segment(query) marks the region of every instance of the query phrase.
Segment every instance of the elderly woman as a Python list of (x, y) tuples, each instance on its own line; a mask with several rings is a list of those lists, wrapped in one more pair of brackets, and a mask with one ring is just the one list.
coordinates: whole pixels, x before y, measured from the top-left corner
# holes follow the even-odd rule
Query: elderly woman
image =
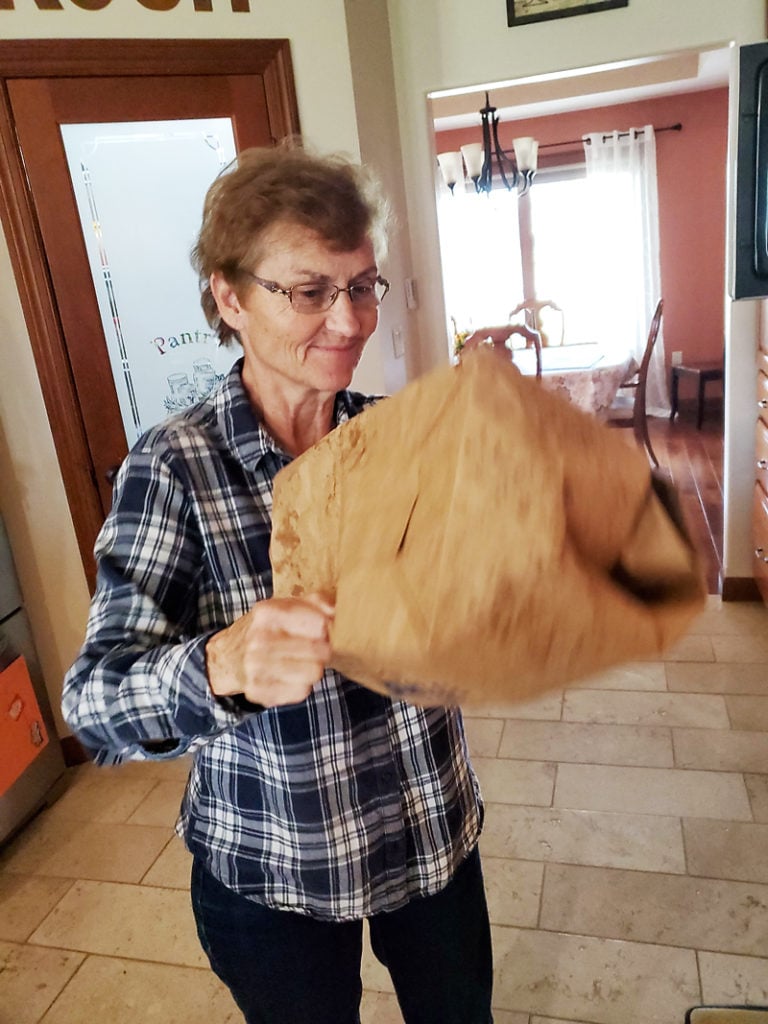
[(204, 401), (149, 431), (130, 452), (115, 482), (113, 506), (97, 542), (98, 580), (84, 645), (64, 684), (65, 717), (99, 764), (193, 755), (177, 830), (193, 855), (192, 900), (200, 939), (214, 970), (229, 987), (249, 1024), (354, 1024), (360, 1020), (362, 921), (368, 919), (372, 949), (389, 970), (407, 1024), (489, 1024), (492, 970), (488, 921), (477, 844), (483, 814), (457, 709), (421, 709), (377, 695), (328, 668), (333, 605), (326, 595), (283, 601), (272, 598), (269, 548), (272, 483), (280, 468), (373, 400), (347, 389), (389, 286), (379, 272), (387, 207), (362, 169), (338, 158), (320, 158), (295, 147), (245, 151), (209, 189), (194, 260), (201, 277), (205, 315), (224, 343), (236, 335), (245, 352), (219, 388)]

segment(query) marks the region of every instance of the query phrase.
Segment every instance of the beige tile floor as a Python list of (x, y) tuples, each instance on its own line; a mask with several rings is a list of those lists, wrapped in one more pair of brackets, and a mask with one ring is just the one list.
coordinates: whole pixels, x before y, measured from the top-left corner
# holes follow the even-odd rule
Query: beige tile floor
[[(487, 803), (487, 820), (482, 845), (494, 934), (496, 1024), (682, 1024), (687, 1007), (699, 1003), (768, 1003), (768, 612), (758, 605), (727, 605), (712, 597), (707, 609), (664, 661), (628, 665), (523, 706), (498, 706), (467, 717), (468, 737)], [(65, 793), (0, 853), (0, 1024), (234, 1024), (241, 1020), (227, 993), (208, 970), (196, 939), (187, 897), (188, 856), (172, 831), (187, 768), (179, 762), (109, 769), (71, 768)], [(387, 974), (366, 952), (363, 1024), (402, 1024)]]

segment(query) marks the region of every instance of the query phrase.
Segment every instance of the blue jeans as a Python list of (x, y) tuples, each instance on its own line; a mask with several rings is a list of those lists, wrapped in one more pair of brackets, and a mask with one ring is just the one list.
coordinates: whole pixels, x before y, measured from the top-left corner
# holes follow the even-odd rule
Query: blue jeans
[[(214, 971), (230, 989), (248, 1024), (358, 1024), (362, 985), (360, 975), (363, 921), (337, 923), (318, 920), (301, 914), (271, 909), (238, 895), (222, 885), (195, 859), (192, 870), (192, 903), (200, 940)], [(433, 896), (415, 899), (401, 909), (369, 917), (371, 945), (376, 956), (389, 970), (406, 1024), (491, 1024), (492, 961), (490, 931), (479, 853), (473, 851), (445, 889)]]

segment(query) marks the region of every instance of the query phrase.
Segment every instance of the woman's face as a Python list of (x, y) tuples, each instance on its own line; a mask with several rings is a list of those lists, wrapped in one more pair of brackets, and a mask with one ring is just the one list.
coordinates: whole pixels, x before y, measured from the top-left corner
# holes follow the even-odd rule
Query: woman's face
[[(300, 401), (310, 393), (334, 394), (348, 386), (366, 343), (378, 323), (378, 306), (353, 305), (347, 293), (340, 293), (332, 306), (324, 312), (307, 314), (295, 311), (286, 295), (272, 292), (255, 283), (238, 297), (216, 273), (210, 282), (224, 320), (239, 332), (245, 355), (244, 378), (256, 384), (257, 390), (278, 388), (286, 398)], [(260, 249), (265, 254), (256, 266), (242, 268), (287, 290), (295, 285), (332, 284), (345, 288), (352, 284), (373, 282), (378, 274), (372, 243), (368, 240), (352, 252), (335, 252), (312, 230), (295, 224), (277, 223), (267, 230)]]

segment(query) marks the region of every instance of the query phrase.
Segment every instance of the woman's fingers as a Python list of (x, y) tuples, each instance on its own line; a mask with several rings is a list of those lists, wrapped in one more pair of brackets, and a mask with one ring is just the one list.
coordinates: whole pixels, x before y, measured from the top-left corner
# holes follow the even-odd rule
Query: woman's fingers
[(254, 632), (283, 633), (287, 636), (324, 639), (328, 639), (328, 631), (334, 607), (319, 595), (309, 595), (303, 598), (272, 599), (257, 603), (248, 614), (252, 619), (252, 628)]
[(316, 594), (303, 598), (271, 599), (259, 602), (244, 616), (209, 640), (206, 649), (209, 684), (214, 694), (221, 695), (243, 692), (250, 701), (267, 706), (296, 702), (305, 699), (322, 676), (331, 656), (329, 633), (334, 607), (326, 597)]

